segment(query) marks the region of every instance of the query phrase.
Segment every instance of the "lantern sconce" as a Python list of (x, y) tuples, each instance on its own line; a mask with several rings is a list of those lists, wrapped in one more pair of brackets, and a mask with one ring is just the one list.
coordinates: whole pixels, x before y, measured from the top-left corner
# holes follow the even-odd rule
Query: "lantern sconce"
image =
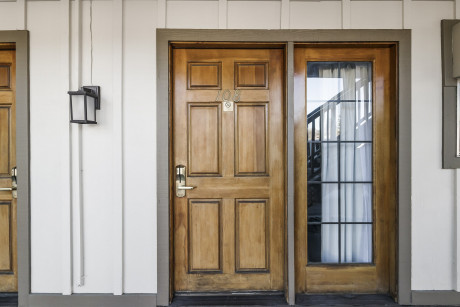
[(100, 110), (100, 86), (83, 86), (77, 91), (68, 91), (70, 98), (70, 123), (87, 124), (97, 124), (96, 117), (96, 110)]

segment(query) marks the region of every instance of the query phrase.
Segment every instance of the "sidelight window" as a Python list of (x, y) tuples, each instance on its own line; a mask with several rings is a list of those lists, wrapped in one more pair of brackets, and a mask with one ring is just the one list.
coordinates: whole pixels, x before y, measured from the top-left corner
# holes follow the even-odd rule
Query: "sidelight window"
[(373, 263), (373, 167), (372, 90), (372, 62), (307, 62), (307, 118), (308, 140), (307, 144), (308, 220), (308, 263), (344, 264), (349, 263)]

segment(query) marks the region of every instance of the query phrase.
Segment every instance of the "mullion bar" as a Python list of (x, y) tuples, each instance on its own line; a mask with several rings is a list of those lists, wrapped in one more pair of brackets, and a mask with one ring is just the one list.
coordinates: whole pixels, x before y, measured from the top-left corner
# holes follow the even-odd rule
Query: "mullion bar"
[(327, 141), (308, 141), (308, 143), (339, 143), (337, 142), (344, 143), (357, 143), (355, 144), (364, 143), (371, 143), (374, 141), (365, 140), (361, 141), (357, 140), (351, 141), (343, 140), (339, 141), (335, 140), (331, 140)]
[(324, 224), (331, 225), (348, 225), (346, 224), (354, 225), (358, 224), (359, 225), (363, 224), (364, 225), (371, 225), (374, 223), (372, 222), (308, 222), (309, 225), (320, 225)]
[[(338, 223), (338, 252), (339, 250), (338, 257), (338, 262), (340, 265), (341, 261), (341, 223), (340, 225), (341, 217), (341, 182), (340, 184), (341, 178), (341, 157), (340, 153), (341, 143), (341, 135), (337, 134), (337, 138), (338, 142), (337, 144), (338, 158)], [(338, 66), (338, 89), (340, 90), (341, 68), (341, 64), (339, 61)], [(338, 106), (341, 102), (342, 94), (340, 91), (338, 96), (339, 100), (337, 104)], [(340, 127), (340, 132), (341, 134), (343, 130), (341, 126)], [(340, 125), (342, 126), (342, 121), (340, 121)], [(342, 113), (342, 110), (339, 112)]]
[(338, 180), (340, 181), (310, 181), (306, 184), (341, 184), (339, 183), (346, 184), (371, 184), (374, 182), (372, 181), (342, 181)]

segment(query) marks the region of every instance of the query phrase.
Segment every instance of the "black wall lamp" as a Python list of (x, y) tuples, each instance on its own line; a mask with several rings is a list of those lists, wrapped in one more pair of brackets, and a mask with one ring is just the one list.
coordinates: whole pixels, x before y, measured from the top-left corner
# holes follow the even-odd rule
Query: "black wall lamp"
[(83, 86), (77, 91), (68, 91), (70, 98), (70, 123), (87, 124), (97, 124), (96, 117), (96, 110), (100, 110), (100, 86)]

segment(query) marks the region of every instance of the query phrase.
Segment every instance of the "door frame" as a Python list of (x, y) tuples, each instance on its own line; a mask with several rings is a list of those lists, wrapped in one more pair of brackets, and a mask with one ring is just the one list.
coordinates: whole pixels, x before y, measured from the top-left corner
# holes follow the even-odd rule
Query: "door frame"
[(19, 174), (18, 178), (17, 221), (16, 229), (17, 235), (18, 291), (20, 304), (28, 300), (28, 296), (30, 292), (30, 186), (29, 173), (30, 169), (29, 116), (29, 32), (25, 30), (18, 30), (16, 31), (0, 31), (0, 43), (14, 43), (16, 52), (16, 153), (16, 164)]
[(172, 254), (170, 208), (172, 201), (170, 197), (170, 175), (169, 170), (170, 160), (170, 84), (171, 78), (169, 69), (171, 60), (170, 47), (171, 42), (211, 42), (281, 43), (285, 44), (287, 57), (286, 66), (287, 117), (285, 122), (287, 134), (286, 177), (287, 210), (286, 241), (287, 262), (285, 272), (285, 294), (289, 304), (295, 305), (294, 231), (294, 124), (293, 120), (294, 92), (294, 43), (334, 42), (396, 42), (398, 46), (398, 145), (398, 193), (397, 197), (398, 215), (397, 269), (398, 295), (397, 299), (400, 304), (411, 304), (411, 182), (410, 178), (411, 170), (411, 30), (221, 30), (157, 29), (157, 107), (156, 111), (157, 177), (157, 305), (167, 306), (172, 298), (171, 274), (170, 269), (173, 264), (170, 258)]

